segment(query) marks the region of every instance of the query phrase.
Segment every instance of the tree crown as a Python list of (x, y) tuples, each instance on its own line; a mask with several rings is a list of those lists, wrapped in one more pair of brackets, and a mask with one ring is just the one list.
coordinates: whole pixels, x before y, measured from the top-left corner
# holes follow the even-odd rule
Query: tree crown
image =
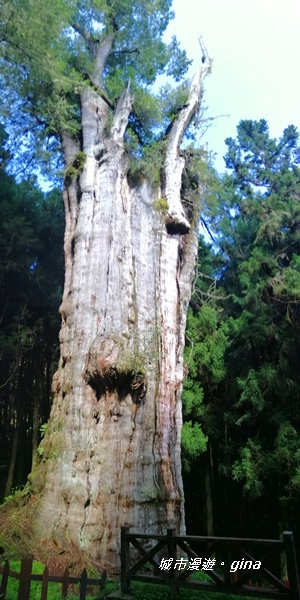
[(12, 3), (5, 0), (0, 25), (0, 47), (1, 81), (4, 91), (2, 118), (9, 118), (11, 138), (19, 141), (22, 133), (22, 153), (32, 157), (33, 147), (38, 157), (43, 147), (43, 155), (50, 163), (53, 151), (57, 150), (63, 132), (80, 139), (81, 126), (80, 93), (87, 86), (93, 88), (109, 106), (110, 111), (114, 111), (118, 99), (129, 83), (135, 97), (130, 126), (138, 138), (138, 143), (149, 142), (149, 132), (162, 118), (162, 111), (168, 112), (171, 107), (154, 99), (149, 89), (159, 74), (173, 75), (176, 81), (180, 81), (190, 63), (174, 37), (169, 45), (163, 41), (162, 36), (174, 15), (171, 9), (171, 0), (90, 0), (83, 2), (79, 0), (56, 0), (47, 3), (43, 0), (14, 0)]

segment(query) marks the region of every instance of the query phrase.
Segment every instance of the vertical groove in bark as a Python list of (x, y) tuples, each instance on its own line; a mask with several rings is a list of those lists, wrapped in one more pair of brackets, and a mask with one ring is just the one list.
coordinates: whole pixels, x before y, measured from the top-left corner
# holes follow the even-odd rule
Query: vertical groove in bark
[(36, 380), (34, 380), (33, 391), (33, 410), (32, 433), (32, 451), (31, 472), (34, 468), (37, 456), (37, 451), (39, 439), (40, 412), (40, 405), (41, 407), (38, 389), (37, 385)]
[[(175, 227), (166, 227), (164, 216), (154, 207), (162, 192), (145, 182), (136, 188), (129, 188), (126, 175), (127, 166), (123, 143), (132, 101), (129, 89), (125, 90), (117, 104), (111, 127), (108, 132), (109, 107), (92, 89), (82, 91), (82, 118), (84, 163), (81, 171), (69, 178), (67, 168), (64, 195), (66, 214), (65, 252), (66, 258), (65, 290), (61, 307), (62, 325), (60, 334), (61, 352), (59, 367), (53, 382), (54, 401), (43, 445), (43, 457), (34, 477), (42, 482), (38, 490), (39, 501), (36, 528), (42, 539), (51, 537), (59, 548), (73, 548), (87, 560), (111, 572), (119, 571), (119, 533), (121, 525), (128, 525), (140, 531), (160, 532), (171, 526), (184, 532), (183, 497), (180, 457), (181, 401), (185, 321), (197, 248), (197, 231), (187, 221), (180, 202), (181, 162), (179, 147), (183, 133), (197, 105), (196, 91), (192, 88), (189, 111), (174, 124), (166, 159), (166, 185), (169, 207), (176, 206), (170, 218)], [(67, 166), (73, 166), (78, 149), (66, 139)], [(198, 101), (200, 97), (202, 78), (198, 75)], [(177, 229), (179, 212), (181, 223)]]

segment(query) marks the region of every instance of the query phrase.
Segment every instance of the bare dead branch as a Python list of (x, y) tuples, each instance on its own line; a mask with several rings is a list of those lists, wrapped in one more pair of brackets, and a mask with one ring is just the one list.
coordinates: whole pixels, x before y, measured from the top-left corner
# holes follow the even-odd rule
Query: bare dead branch
[(133, 53), (137, 53), (139, 54), (140, 52), (138, 47), (137, 47), (133, 49), (125, 49), (116, 51), (112, 51), (111, 54), (121, 54), (125, 53), (129, 54)]
[(87, 31), (83, 28), (77, 23), (73, 22), (72, 25), (73, 29), (81, 36), (86, 43), (89, 49), (92, 56), (94, 55), (94, 49), (95, 43), (92, 38), (88, 31)]

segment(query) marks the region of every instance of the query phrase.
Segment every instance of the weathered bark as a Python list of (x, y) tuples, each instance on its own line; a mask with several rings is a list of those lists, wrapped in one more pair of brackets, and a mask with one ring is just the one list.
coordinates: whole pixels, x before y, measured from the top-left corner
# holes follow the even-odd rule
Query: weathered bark
[[(31, 477), (32, 491), (38, 499), (36, 528), (42, 540), (52, 538), (59, 548), (75, 547), (79, 553), (93, 563), (112, 572), (119, 570), (119, 529), (126, 524), (139, 531), (159, 533), (168, 526), (184, 532), (183, 495), (180, 454), (181, 410), (181, 394), (183, 379), (183, 353), (186, 316), (197, 248), (197, 228), (189, 225), (180, 200), (181, 173), (184, 164), (179, 149), (183, 134), (200, 101), (205, 67), (193, 81), (187, 109), (182, 111), (171, 129), (164, 170), (165, 190), (155, 189), (146, 181), (133, 189), (127, 182), (127, 164), (123, 138), (131, 108), (132, 99), (129, 90), (124, 91), (115, 110), (113, 122), (109, 125), (107, 104), (95, 90), (88, 88), (82, 93), (82, 148), (64, 136), (63, 145), (67, 167), (65, 188), (63, 194), (66, 213), (65, 250), (65, 288), (61, 307), (62, 325), (60, 334), (61, 352), (59, 367), (53, 382), (54, 400), (46, 435), (41, 444), (43, 448), (41, 463)], [(162, 194), (170, 207), (167, 216), (159, 209)]]
[(32, 411), (32, 450), (31, 471), (33, 471), (35, 467), (36, 461), (38, 457), (37, 450), (38, 450), (39, 440), (40, 439), (39, 430), (41, 424), (40, 420), (41, 398), (41, 389), (39, 385), (36, 377), (34, 377), (32, 384), (32, 404), (33, 402)]

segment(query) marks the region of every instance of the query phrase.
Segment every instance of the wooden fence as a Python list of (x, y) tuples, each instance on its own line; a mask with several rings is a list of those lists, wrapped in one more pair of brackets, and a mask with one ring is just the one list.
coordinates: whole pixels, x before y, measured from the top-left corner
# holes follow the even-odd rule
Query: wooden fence
[(50, 575), (47, 565), (42, 574), (36, 574), (32, 573), (33, 557), (27, 557), (22, 559), (20, 573), (10, 569), (9, 561), (5, 562), (4, 566), (0, 567), (0, 573), (2, 573), (2, 577), (0, 589), (0, 600), (5, 598), (9, 577), (19, 580), (18, 595), (18, 600), (29, 600), (30, 596), (30, 589), (31, 581), (38, 581), (42, 583), (41, 590), (40, 600), (47, 600), (48, 584), (53, 582), (61, 584), (61, 594), (62, 598), (67, 598), (68, 594), (69, 585), (74, 584), (79, 584), (79, 600), (86, 600), (87, 590), (88, 586), (94, 586), (101, 590), (105, 588), (106, 572), (104, 571), (100, 579), (92, 578), (88, 578), (85, 568), (80, 576), (76, 577), (69, 574), (69, 570), (67, 567), (62, 577)]
[[(300, 600), (300, 588), (297, 564), (292, 532), (283, 532), (281, 540), (272, 540), (218, 537), (178, 536), (173, 529), (168, 529), (166, 535), (133, 534), (127, 527), (121, 527), (121, 592), (130, 593), (130, 581), (137, 581), (168, 585), (170, 592), (170, 598), (174, 600), (178, 597), (179, 588), (189, 588), (222, 593), (222, 597), (227, 594), (233, 594), (261, 598)], [(279, 574), (281, 557), (285, 558), (289, 581), (281, 581)], [(197, 570), (207, 574), (206, 581), (193, 577)]]

